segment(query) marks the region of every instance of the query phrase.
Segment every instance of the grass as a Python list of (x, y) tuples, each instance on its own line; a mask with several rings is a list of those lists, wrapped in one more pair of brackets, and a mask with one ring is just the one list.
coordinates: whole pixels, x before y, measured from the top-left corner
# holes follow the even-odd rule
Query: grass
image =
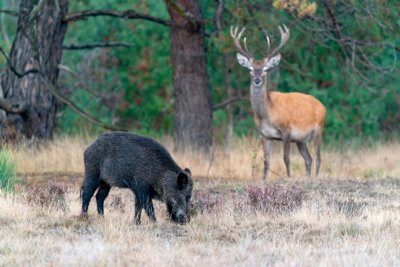
[[(230, 149), (217, 147), (211, 161), (191, 152), (173, 155), (181, 167), (191, 167), (195, 180), (192, 220), (187, 226), (174, 225), (167, 219), (165, 206), (156, 201), (157, 224), (152, 224), (144, 214), (142, 226), (136, 226), (133, 221), (133, 199), (131, 191), (114, 188), (106, 201), (104, 218), (97, 216), (93, 199), (89, 211), (89, 218), (83, 219), (77, 216), (80, 210), (79, 189), (83, 171), (82, 152), (92, 139), (64, 137), (39, 147), (18, 146), (7, 148), (15, 163), (15, 171), (23, 177), (25, 182), (14, 195), (0, 193), (0, 266), (52, 266), (121, 266), (130, 265), (163, 266), (167, 265), (180, 266), (315, 266), (396, 266), (400, 260), (400, 167), (399, 142), (355, 150), (336, 149), (323, 150), (323, 160), (320, 178), (308, 178), (303, 176), (304, 164), (297, 151), (292, 153), (293, 178), (279, 177), (285, 174), (280, 145), (274, 147), (272, 168), (277, 174), (272, 175), (268, 183), (261, 182), (262, 155), (258, 140), (248, 139), (235, 140), (236, 144)], [(172, 148), (172, 143), (167, 137), (163, 142), (168, 148)]]
[(10, 153), (6, 150), (1, 148), (0, 153), (0, 189), (2, 189), (7, 192), (10, 192), (14, 190), (14, 184), (16, 179), (14, 171), (15, 167), (15, 164), (11, 158)]
[[(160, 140), (169, 150), (177, 162), (183, 167), (189, 167), (195, 177), (230, 180), (261, 180), (263, 168), (263, 157), (260, 140), (252, 138), (237, 139), (230, 149), (217, 146), (212, 149), (212, 157), (208, 158), (190, 151), (183, 153), (173, 153), (173, 143), (170, 137)], [(22, 145), (8, 148), (16, 163), (15, 172), (24, 174), (27, 179), (32, 178), (36, 180), (45, 176), (47, 180), (52, 173), (81, 176), (83, 172), (83, 150), (96, 139), (92, 137), (59, 137), (55, 141), (39, 146)], [(400, 151), (400, 143), (391, 142), (377, 146), (360, 148), (356, 150), (347, 150), (341, 147), (324, 150), (322, 154), (321, 178), (328, 178), (332, 176), (341, 178), (354, 177), (371, 179), (390, 176), (400, 177), (400, 155), (396, 152)], [(286, 170), (284, 165), (281, 142), (275, 142), (273, 146), (270, 181), (278, 181), (286, 176)], [(295, 145), (292, 145), (291, 156), (291, 169), (295, 180), (305, 175), (304, 161), (299, 154)]]

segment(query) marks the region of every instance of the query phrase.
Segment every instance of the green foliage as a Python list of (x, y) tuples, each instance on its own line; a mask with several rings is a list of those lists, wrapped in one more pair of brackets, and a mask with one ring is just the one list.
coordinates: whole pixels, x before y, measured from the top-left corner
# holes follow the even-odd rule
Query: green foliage
[[(78, 105), (84, 107), (86, 111), (109, 123), (115, 122), (122, 127), (145, 133), (153, 131), (157, 133), (171, 133), (173, 125), (173, 106), (172, 71), (169, 59), (169, 30), (164, 26), (141, 20), (129, 20), (101, 17), (70, 24), (64, 43), (84, 43), (114, 41), (123, 41), (133, 45), (129, 48), (96, 49), (91, 51), (65, 51), (63, 57), (63, 64), (70, 66), (84, 76), (86, 83), (104, 97), (99, 99), (83, 91), (82, 87), (76, 85), (74, 80), (66, 74), (61, 75), (61, 83), (66, 84), (72, 91), (71, 96)], [(133, 1), (133, 5), (124, 1), (111, 1), (100, 3), (94, 0), (70, 2), (70, 10), (80, 10), (93, 8), (122, 10), (131, 8), (150, 15), (169, 18), (164, 5), (162, 1), (149, 1), (145, 2)], [(89, 132), (101, 130), (94, 126), (88, 125), (66, 107), (60, 130), (74, 132), (84, 129)], [(110, 106), (103, 99), (110, 95), (116, 97), (115, 103)]]
[[(282, 60), (278, 71), (271, 76), (279, 79), (277, 90), (287, 92), (296, 91), (315, 95), (327, 108), (324, 139), (330, 142), (339, 142), (356, 138), (381, 138), (399, 132), (400, 108), (400, 72), (399, 63), (393, 61), (393, 56), (399, 54), (400, 40), (397, 29), (400, 25), (400, 2), (387, 0), (369, 1), (330, 1), (344, 38), (353, 38), (371, 44), (362, 51), (370, 58), (372, 63), (386, 71), (377, 71), (361, 62), (363, 55), (356, 49), (353, 56), (342, 48), (348, 44), (335, 39), (333, 31), (327, 31), (322, 27), (333, 23), (327, 15), (326, 1), (285, 0), (249, 1), (250, 9), (242, 1), (226, 0), (221, 22), (222, 30), (217, 36), (214, 21), (217, 6), (216, 0), (200, 1), (206, 24), (206, 32), (211, 34), (205, 40), (213, 104), (227, 100), (226, 80), (224, 75), (228, 71), (234, 96), (248, 98), (250, 78), (247, 70), (239, 66), (236, 61), (236, 52), (229, 34), (229, 25), (246, 25), (249, 48), (259, 57), (265, 55), (266, 43), (260, 27), (268, 30), (273, 46), (279, 42), (278, 25), (284, 23), (290, 27), (291, 36), (282, 51)], [(69, 23), (64, 44), (76, 44), (111, 41), (123, 41), (133, 45), (129, 48), (115, 48), (74, 51), (64, 50), (62, 63), (79, 73), (87, 85), (103, 97), (96, 97), (87, 92), (76, 78), (61, 71), (59, 83), (71, 99), (88, 112), (107, 122), (139, 132), (154, 135), (173, 134), (173, 96), (172, 73), (169, 51), (169, 28), (143, 20), (132, 20), (104, 17), (94, 17), (87, 20)], [(164, 2), (156, 0), (141, 1), (137, 0), (126, 1), (118, 0), (97, 1), (93, 0), (70, 1), (69, 12), (91, 9), (113, 9), (117, 10), (134, 9), (140, 12), (165, 19), (169, 18)], [(232, 104), (234, 119), (234, 130), (237, 135), (258, 134), (253, 121), (250, 101), (237, 101)], [(58, 131), (67, 133), (86, 132), (99, 132), (103, 130), (88, 123), (64, 106), (60, 108), (58, 119)], [(216, 140), (223, 140), (227, 126), (227, 114), (225, 109), (215, 110), (213, 120)], [(7, 31), (11, 40), (16, 27), (16, 18), (5, 17), (5, 23), (10, 26)], [(0, 38), (0, 45), (9, 48), (2, 34)], [(6, 0), (0, 7), (15, 9)], [(0, 56), (0, 64), (4, 65), (4, 59)], [(376, 45), (384, 43), (393, 46)]]
[(7, 150), (3, 149), (1, 150), (0, 151), (0, 189), (1, 189), (7, 192), (10, 192), (14, 190), (14, 186), (16, 178), (15, 173), (15, 164), (11, 158), (9, 153)]

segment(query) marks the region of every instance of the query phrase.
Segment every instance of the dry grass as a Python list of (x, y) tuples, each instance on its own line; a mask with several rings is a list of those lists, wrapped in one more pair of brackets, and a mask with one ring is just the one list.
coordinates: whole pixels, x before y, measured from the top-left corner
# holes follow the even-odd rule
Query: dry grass
[[(145, 216), (142, 226), (133, 225), (133, 196), (128, 190), (113, 189), (106, 203), (104, 219), (96, 215), (94, 201), (90, 205), (89, 220), (76, 217), (80, 210), (79, 185), (82, 180), (82, 151), (91, 142), (91, 138), (60, 138), (38, 149), (25, 146), (9, 148), (16, 162), (17, 170), (28, 182), (14, 195), (0, 193), (0, 266), (135, 266), (139, 265), (154, 266), (321, 266), (396, 266), (400, 261), (400, 157), (400, 144), (396, 143), (354, 151), (323, 151), (322, 175), (318, 178), (309, 179), (302, 176), (304, 172), (303, 162), (296, 151), (292, 156), (292, 167), (296, 177), (290, 179), (272, 175), (272, 186), (261, 183), (262, 155), (257, 140), (247, 139), (238, 140), (231, 150), (216, 148), (210, 167), (210, 161), (192, 153), (174, 155), (179, 165), (191, 167), (195, 177), (194, 214), (190, 224), (181, 227), (168, 221), (164, 205), (156, 203), (157, 224), (150, 223)], [(274, 150), (272, 168), (281, 175), (285, 174), (279, 145)], [(283, 199), (296, 199), (295, 206), (288, 209)], [(171, 149), (172, 143), (166, 138), (163, 143)]]
[[(184, 153), (173, 153), (173, 144), (170, 137), (160, 140), (171, 152), (175, 160), (183, 167), (189, 167), (195, 177), (218, 178), (248, 180), (258, 180), (262, 177), (263, 163), (263, 155), (259, 140), (254, 138), (237, 139), (231, 148), (214, 147), (210, 158), (188, 151)], [(366, 147), (358, 150), (326, 150), (322, 152), (322, 158), (321, 177), (355, 177), (364, 178), (394, 176), (400, 177), (400, 143), (390, 143), (370, 148)], [(30, 147), (26, 145), (10, 148), (17, 164), (16, 171), (20, 173), (83, 173), (83, 150), (96, 139), (92, 137), (64, 137), (39, 147)], [(275, 141), (271, 166), (271, 180), (276, 181), (287, 175), (283, 160), (282, 149), (282, 143)], [(304, 176), (305, 172), (304, 162), (297, 150), (296, 146), (292, 144), (291, 166), (293, 175), (298, 178)]]

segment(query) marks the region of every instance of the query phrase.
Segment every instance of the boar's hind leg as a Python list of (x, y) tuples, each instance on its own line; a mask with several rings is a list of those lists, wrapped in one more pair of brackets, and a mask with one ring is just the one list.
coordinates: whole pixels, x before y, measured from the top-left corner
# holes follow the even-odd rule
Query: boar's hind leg
[(87, 213), (90, 200), (95, 192), (99, 185), (99, 180), (98, 176), (90, 176), (86, 175), (85, 178), (82, 188), (82, 209), (81, 213), (84, 214), (86, 214)]
[(104, 202), (109, 193), (111, 186), (105, 182), (101, 180), (98, 191), (96, 195), (97, 206), (97, 210), (100, 215), (103, 215), (104, 213)]

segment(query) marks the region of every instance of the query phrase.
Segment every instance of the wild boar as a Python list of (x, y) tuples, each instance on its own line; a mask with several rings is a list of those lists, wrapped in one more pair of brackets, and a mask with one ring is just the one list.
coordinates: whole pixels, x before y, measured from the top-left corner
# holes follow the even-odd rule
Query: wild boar
[(168, 151), (154, 139), (126, 132), (113, 132), (100, 135), (95, 142), (85, 150), (84, 155), (85, 177), (81, 188), (82, 208), (81, 214), (87, 214), (90, 200), (97, 189), (96, 197), (98, 214), (104, 215), (104, 202), (112, 186), (131, 189), (135, 196), (135, 224), (141, 224), (141, 210), (144, 209), (151, 220), (156, 221), (152, 199), (160, 200), (165, 203), (169, 214), (172, 220), (177, 223), (183, 224), (189, 221), (189, 206), (193, 187), (193, 183), (190, 170), (186, 168), (182, 170), (175, 162)]

